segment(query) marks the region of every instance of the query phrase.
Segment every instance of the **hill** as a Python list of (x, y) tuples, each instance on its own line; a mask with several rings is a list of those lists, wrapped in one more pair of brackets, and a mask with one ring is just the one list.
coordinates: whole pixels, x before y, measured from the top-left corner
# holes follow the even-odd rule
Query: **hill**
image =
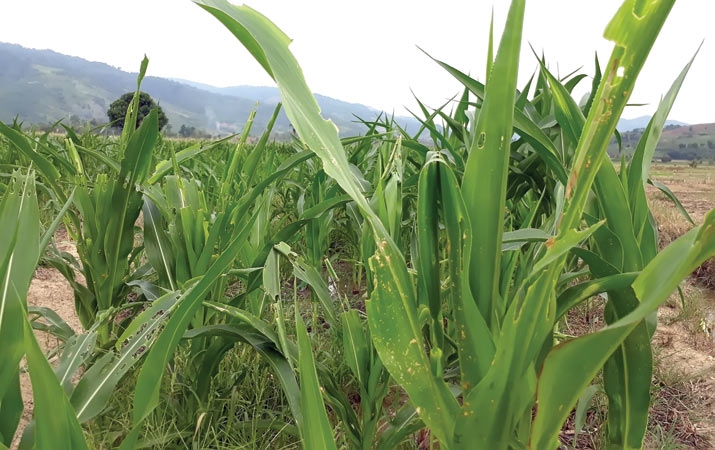
[[(30, 49), (14, 44), (0, 43), (0, 120), (7, 122), (18, 116), (21, 121), (30, 124), (48, 124), (64, 118), (66, 123), (107, 123), (106, 112), (110, 103), (124, 93), (134, 91), (136, 84), (136, 73), (126, 72), (107, 64), (65, 55), (49, 50)], [(147, 76), (141, 88), (158, 101), (168, 116), (170, 125), (175, 133), (183, 125), (219, 135), (240, 131), (253, 108), (258, 108), (253, 130), (259, 135), (265, 127), (280, 96), (278, 88), (261, 86), (241, 86), (217, 87), (187, 80)], [(380, 111), (361, 104), (346, 102), (316, 93), (316, 98), (325, 117), (332, 119), (338, 127), (342, 136), (356, 135), (365, 131), (355, 116), (368, 120), (374, 119)], [(644, 116), (633, 119), (621, 119), (617, 126), (624, 136), (624, 145), (639, 136), (638, 131), (646, 126), (651, 117)], [(707, 144), (713, 133), (705, 131), (705, 140), (697, 131), (692, 143), (683, 135), (677, 143), (664, 134), (662, 150), (684, 150), (680, 145)], [(416, 133), (420, 125), (413, 117), (396, 117), (397, 121), (411, 133)], [(277, 133), (290, 133), (290, 122), (282, 112), (274, 129)], [(668, 120), (668, 126), (686, 126), (681, 121)], [(609, 151), (618, 151), (614, 141)], [(701, 154), (691, 147), (689, 154)]]
[[(0, 121), (12, 121), (15, 116), (29, 124), (46, 124), (65, 118), (66, 122), (77, 123), (83, 122), (106, 123), (109, 104), (125, 92), (133, 91), (136, 86), (136, 73), (129, 73), (103, 63), (93, 62), (47, 50), (28, 49), (14, 44), (0, 43)], [(253, 130), (259, 135), (265, 127), (279, 99), (278, 89), (269, 87), (239, 86), (220, 88), (188, 81), (146, 76), (141, 89), (150, 94), (163, 108), (175, 133), (182, 125), (203, 130), (212, 134), (227, 134), (240, 130), (258, 101), (257, 112)], [(378, 110), (363, 105), (350, 103), (324, 96), (316, 95), (324, 116), (333, 120), (343, 136), (354, 135), (364, 132), (364, 127), (356, 121), (355, 115), (370, 121), (380, 114)], [(277, 120), (274, 130), (279, 133), (290, 133), (290, 123), (283, 112)], [(420, 125), (414, 118), (400, 117), (396, 120), (411, 132), (416, 132)]]
[[(655, 151), (655, 158), (668, 157), (672, 159), (701, 160), (715, 160), (715, 123), (679, 126), (675, 125), (669, 125), (664, 129)], [(628, 155), (634, 151), (644, 131), (643, 129), (632, 130), (621, 134), (623, 151)], [(618, 146), (615, 138), (609, 146), (608, 152), (613, 157), (618, 157)]]
[[(280, 93), (277, 87), (255, 86), (241, 86), (217, 87), (187, 80), (177, 79), (171, 80), (217, 94), (246, 99), (263, 104), (269, 104), (273, 105), (280, 101)], [(356, 116), (367, 120), (375, 117), (379, 114), (379, 110), (357, 103), (349, 103), (319, 94), (314, 94), (324, 115), (330, 118), (336, 123), (350, 123), (354, 121)], [(414, 118), (406, 117), (399, 117), (398, 122), (408, 126), (408, 130), (416, 132), (420, 125)], [(356, 132), (363, 128), (359, 126)]]
[[(617, 130), (620, 132), (625, 132), (634, 130), (639, 129), (644, 129), (648, 124), (652, 116), (647, 116), (647, 115), (631, 119), (627, 119), (623, 118), (619, 119), (617, 126)], [(688, 124), (675, 120), (666, 120), (666, 126), (670, 125), (681, 126), (689, 125)]]

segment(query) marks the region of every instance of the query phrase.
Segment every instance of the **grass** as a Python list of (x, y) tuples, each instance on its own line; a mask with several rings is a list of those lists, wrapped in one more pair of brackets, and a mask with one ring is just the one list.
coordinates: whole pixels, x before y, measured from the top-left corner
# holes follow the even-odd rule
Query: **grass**
[[(271, 369), (257, 353), (248, 346), (237, 344), (223, 359), (211, 383), (211, 395), (206, 404), (197, 407), (190, 383), (183, 380), (191, 353), (184, 349), (178, 349), (162, 382), (162, 402), (146, 422), (140, 447), (146, 445), (158, 449), (192, 448), (231, 449), (296, 449), (302, 446), (282, 390)], [(131, 430), (131, 419), (125, 405), (131, 403), (136, 380), (136, 375), (127, 377), (114, 393), (106, 409), (86, 427), (88, 441), (93, 448), (114, 448), (117, 439)], [(335, 376), (355, 409), (359, 411), (359, 392), (344, 361), (341, 345), (320, 322), (310, 333), (316, 360)], [(399, 386), (393, 386), (391, 394), (384, 400), (390, 416), (407, 400)], [(313, 309), (307, 289), (300, 298), (301, 314), (310, 325)], [(401, 444), (398, 448), (406, 450), (418, 448), (418, 437)], [(284, 310), (286, 315), (292, 314), (293, 306), (289, 301)], [(288, 335), (295, 336), (293, 325), (289, 323)], [(339, 418), (330, 412), (331, 422), (338, 422)]]
[(649, 422), (648, 440), (653, 448), (663, 449), (676, 448), (706, 448), (711, 444), (699, 431), (698, 427), (712, 419), (712, 414), (707, 405), (702, 403), (704, 390), (703, 382), (696, 376), (684, 373), (665, 364), (656, 363), (656, 368), (652, 390), (652, 410)]
[[(185, 350), (177, 352), (162, 382), (162, 403), (147, 420), (143, 441), (151, 444), (150, 448), (217, 448), (296, 448), (300, 446), (281, 390), (271, 370), (256, 352), (245, 346), (238, 345), (224, 357), (216, 375), (212, 380), (211, 395), (206, 404), (197, 407), (193, 392), (182, 376), (190, 354)], [(131, 429), (131, 417), (125, 405), (131, 404), (137, 376), (129, 376), (114, 393), (110, 402), (103, 414), (95, 419), (88, 428), (88, 440), (94, 448), (114, 448), (117, 444), (117, 440)]]

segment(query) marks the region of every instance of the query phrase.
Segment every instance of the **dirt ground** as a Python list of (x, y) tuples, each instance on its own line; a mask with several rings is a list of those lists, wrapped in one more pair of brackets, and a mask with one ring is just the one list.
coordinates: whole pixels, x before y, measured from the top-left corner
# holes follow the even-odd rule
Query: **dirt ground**
[[(689, 390), (688, 396), (693, 404), (680, 406), (682, 410), (688, 412), (683, 421), (689, 421), (693, 429), (693, 443), (689, 446), (693, 448), (715, 448), (715, 261), (711, 259), (700, 267), (682, 287), (685, 301), (676, 292), (659, 310), (659, 326), (653, 341), (656, 358), (656, 372)], [(690, 167), (684, 164), (654, 165), (650, 177), (667, 185), (678, 198), (696, 224), (702, 223), (705, 214), (715, 206), (715, 166)], [(648, 193), (650, 206), (659, 228), (661, 246), (667, 245), (692, 227), (668, 198), (655, 188), (649, 187)]]
[[(41, 266), (37, 268), (29, 289), (27, 299), (28, 305), (52, 308), (76, 333), (81, 333), (83, 329), (75, 312), (73, 291), (69, 284), (59, 271), (53, 268)], [(24, 409), (18, 430), (23, 430), (32, 417), (33, 406), (32, 391), (29, 376), (26, 372), (21, 372), (21, 388), (24, 405)], [(61, 229), (56, 233), (55, 238), (59, 250), (68, 252), (77, 257), (75, 246), (68, 238), (65, 230)], [(41, 348), (46, 352), (58, 346), (57, 339), (46, 333), (35, 331)], [(21, 432), (16, 435), (11, 449), (16, 449), (21, 436)], [(80, 275), (79, 280), (84, 281)]]
[[(699, 279), (691, 279), (685, 283), (685, 309), (681, 304), (679, 297), (676, 293), (659, 311), (659, 327), (654, 339), (656, 359), (656, 372), (667, 369), (668, 373), (676, 374), (677, 381), (687, 383), (692, 389), (692, 395), (687, 395), (685, 401), (698, 404), (683, 404), (679, 407), (691, 416), (690, 426), (693, 436), (691, 448), (715, 448), (715, 291), (709, 287), (715, 288), (715, 265), (710, 260), (710, 266), (698, 275)], [(679, 198), (696, 223), (701, 223), (706, 212), (715, 206), (715, 167), (691, 168), (685, 165), (655, 165), (651, 172), (653, 178), (666, 184)], [(72, 289), (59, 272), (52, 268), (38, 267), (28, 293), (28, 305), (51, 307), (77, 332), (81, 332), (82, 328), (75, 313)], [(648, 193), (653, 213), (659, 225), (661, 241), (664, 245), (686, 232), (691, 227), (666, 197), (654, 188), (649, 187)], [(31, 418), (33, 405), (29, 377), (23, 372), (21, 380), (25, 410), (19, 427), (21, 431)], [(74, 247), (62, 229), (56, 236), (56, 241), (60, 249), (77, 255)], [(38, 331), (39, 344), (47, 351), (58, 344), (53, 338)], [(658, 444), (651, 448), (665, 448)], [(11, 448), (17, 448), (17, 439)], [(669, 410), (676, 407), (668, 405)]]

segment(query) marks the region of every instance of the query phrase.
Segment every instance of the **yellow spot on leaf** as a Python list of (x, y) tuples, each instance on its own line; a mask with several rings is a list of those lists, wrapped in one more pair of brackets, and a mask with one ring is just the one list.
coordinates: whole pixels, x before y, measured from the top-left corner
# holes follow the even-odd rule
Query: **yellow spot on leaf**
[(548, 250), (549, 249), (555, 244), (555, 239), (556, 238), (552, 237), (548, 239), (545, 244)]

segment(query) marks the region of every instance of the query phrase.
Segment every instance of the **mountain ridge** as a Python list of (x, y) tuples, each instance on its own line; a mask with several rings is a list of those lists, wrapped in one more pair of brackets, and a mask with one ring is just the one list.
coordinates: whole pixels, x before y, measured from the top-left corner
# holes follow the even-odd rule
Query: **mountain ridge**
[[(619, 119), (617, 126), (617, 130), (621, 132), (632, 131), (638, 129), (642, 129), (646, 128), (652, 116), (648, 115), (644, 115), (634, 118), (630, 119), (624, 118)], [(678, 126), (686, 126), (690, 124), (676, 120), (672, 120), (668, 119), (665, 123), (665, 126), (673, 125)]]
[[(106, 123), (109, 104), (121, 95), (136, 88), (136, 73), (127, 72), (103, 62), (89, 61), (80, 57), (66, 55), (47, 49), (30, 49), (20, 45), (0, 42), (0, 121), (11, 121), (17, 116), (20, 120), (35, 124), (53, 123), (61, 119)], [(241, 131), (252, 109), (257, 108), (252, 134), (260, 134), (267, 124), (275, 106), (281, 100), (277, 87), (241, 85), (219, 87), (184, 79), (146, 76), (141, 89), (148, 93), (161, 105), (168, 117), (173, 131), (178, 131), (182, 125), (193, 127), (215, 134), (226, 134)], [(355, 135), (365, 132), (365, 127), (356, 119), (373, 120), (381, 110), (362, 104), (348, 102), (319, 94), (314, 94), (324, 116), (332, 120), (338, 127), (342, 136)], [(620, 119), (617, 127), (622, 133), (646, 127), (651, 116), (642, 116), (631, 119)], [(420, 122), (413, 117), (395, 116), (397, 122), (413, 135), (420, 129)], [(290, 133), (291, 127), (285, 113), (281, 111), (274, 129), (278, 133)], [(666, 125), (689, 125), (675, 120), (667, 120)]]
[[(106, 123), (109, 104), (121, 95), (136, 89), (136, 73), (127, 72), (102, 62), (89, 61), (83, 58), (65, 55), (51, 50), (29, 49), (16, 44), (0, 43), (0, 120), (11, 121), (17, 116), (22, 121), (34, 124), (53, 123), (60, 119)], [(258, 86), (237, 86), (221, 88), (186, 80), (146, 76), (142, 84), (142, 90), (150, 94), (166, 113), (173, 130), (178, 131), (181, 126), (193, 127), (217, 134), (228, 134), (241, 130), (253, 109), (257, 110), (251, 134), (262, 134), (276, 105), (280, 99), (277, 88)], [(316, 94), (316, 98), (325, 117), (333, 120), (343, 136), (360, 134), (365, 129), (355, 116), (365, 120), (374, 120), (381, 111), (367, 106)], [(281, 112), (273, 129), (278, 133), (290, 133), (291, 127), (285, 113)], [(413, 117), (396, 117), (397, 122), (415, 134), (421, 125)]]

